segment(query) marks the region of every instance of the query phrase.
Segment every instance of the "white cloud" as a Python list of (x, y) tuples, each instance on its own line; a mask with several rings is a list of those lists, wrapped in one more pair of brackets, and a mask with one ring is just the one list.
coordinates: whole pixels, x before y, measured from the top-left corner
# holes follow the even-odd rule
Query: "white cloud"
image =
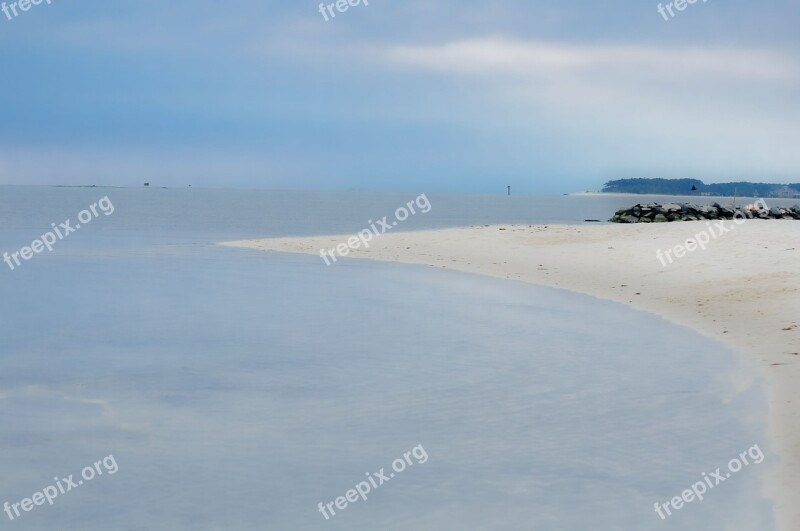
[(693, 171), (695, 175), (712, 172), (771, 174), (789, 174), (800, 169), (800, 153), (794, 148), (800, 141), (800, 114), (793, 88), (800, 79), (800, 65), (796, 60), (773, 50), (686, 46), (679, 48), (607, 44), (590, 45), (483, 38), (426, 46), (397, 46), (387, 49), (384, 59), (396, 68), (432, 72), (446, 79), (461, 79), (459, 94), (484, 112), (487, 107), (503, 119), (506, 128), (522, 133), (546, 128), (576, 144), (599, 165), (617, 170), (652, 168)]
[(496, 38), (466, 40), (431, 46), (398, 46), (390, 49), (389, 56), (394, 62), (448, 72), (476, 75), (484, 77), (502, 74), (518, 77), (535, 77), (604, 71), (618, 74), (622, 73), (657, 78), (693, 76), (721, 79), (746, 80), (757, 78), (763, 81), (796, 81), (800, 70), (796, 61), (771, 51), (721, 48), (717, 49), (695, 47), (669, 48), (634, 45), (582, 45), (508, 40)]

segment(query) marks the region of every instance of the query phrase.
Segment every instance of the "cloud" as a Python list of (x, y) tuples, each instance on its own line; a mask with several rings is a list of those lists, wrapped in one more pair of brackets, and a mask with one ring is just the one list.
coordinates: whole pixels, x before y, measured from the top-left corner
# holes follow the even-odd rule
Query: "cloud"
[(508, 40), (500, 38), (482, 38), (465, 40), (430, 46), (397, 46), (389, 49), (389, 58), (396, 63), (425, 68), (437, 71), (488, 77), (507, 75), (518, 77), (537, 77), (598, 72), (665, 78), (696, 76), (736, 80), (797, 81), (799, 71), (797, 61), (768, 50), (690, 47), (669, 48), (635, 45), (584, 45)]
[(383, 59), (397, 68), (431, 73), (445, 80), (461, 79), (460, 94), (477, 108), (490, 108), (507, 126), (521, 133), (543, 127), (582, 146), (582, 152), (607, 168), (613, 163), (615, 169), (655, 167), (665, 170), (717, 171), (724, 166), (729, 174), (733, 166), (745, 172), (790, 173), (800, 166), (800, 154), (794, 148), (800, 140), (797, 99), (792, 88), (800, 79), (800, 65), (796, 59), (770, 49), (707, 47), (660, 47), (640, 45), (599, 44), (592, 45), (518, 40), (490, 37), (423, 46), (396, 46), (388, 48)]

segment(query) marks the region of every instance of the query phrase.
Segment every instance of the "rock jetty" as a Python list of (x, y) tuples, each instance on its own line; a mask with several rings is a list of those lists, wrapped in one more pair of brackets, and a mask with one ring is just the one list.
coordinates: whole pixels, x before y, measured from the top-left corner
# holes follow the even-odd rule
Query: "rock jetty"
[(753, 204), (742, 206), (723, 206), (717, 203), (710, 206), (701, 206), (683, 203), (672, 203), (660, 204), (656, 203), (638, 204), (630, 208), (618, 210), (609, 221), (619, 223), (648, 223), (684, 221), (745, 219), (779, 219), (800, 220), (800, 204), (792, 207), (768, 207), (762, 199)]

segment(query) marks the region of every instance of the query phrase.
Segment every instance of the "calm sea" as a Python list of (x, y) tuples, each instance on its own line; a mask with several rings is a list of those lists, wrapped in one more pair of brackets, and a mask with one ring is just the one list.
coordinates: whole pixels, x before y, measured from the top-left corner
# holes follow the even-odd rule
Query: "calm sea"
[[(327, 268), (318, 257), (217, 247), (216, 242), (243, 238), (354, 232), (414, 198), (418, 194), (318, 193), (259, 191), (0, 187), (0, 251), (14, 252), (107, 194), (116, 210), (100, 217), (13, 271), (0, 262), (0, 503), (16, 503), (71, 475), (113, 453), (118, 467), (14, 519), (0, 512), (1, 527), (20, 530), (68, 529), (95, 530), (559, 530), (772, 530), (771, 504), (760, 496), (760, 478), (775, 461), (765, 435), (766, 400), (760, 385), (734, 393), (729, 377), (738, 370), (734, 354), (691, 331), (619, 305), (563, 291), (432, 268), (346, 260)], [(614, 210), (648, 198), (609, 196), (518, 197), (428, 194), (433, 210), (405, 221), (401, 230), (504, 222), (555, 223), (609, 218)], [(764, 463), (748, 467), (662, 522), (652, 505), (672, 498), (756, 443), (767, 453)], [(393, 461), (420, 444), (428, 455), (327, 521), (318, 510), (383, 468), (388, 476)]]

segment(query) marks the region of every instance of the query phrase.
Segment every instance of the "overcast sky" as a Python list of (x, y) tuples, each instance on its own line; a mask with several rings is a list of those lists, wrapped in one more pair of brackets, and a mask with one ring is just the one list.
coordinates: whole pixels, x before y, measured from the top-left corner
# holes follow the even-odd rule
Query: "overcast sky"
[(503, 0), (369, 0), (326, 22), (313, 0), (51, 0), (9, 19), (0, 12), (0, 184), (87, 184), (240, 187), (300, 189), (503, 192), (507, 183), (520, 193), (558, 193), (598, 189), (608, 179), (628, 177), (694, 177), (711, 183), (735, 179), (800, 182), (800, 0), (700, 0), (666, 22), (651, 0)]

